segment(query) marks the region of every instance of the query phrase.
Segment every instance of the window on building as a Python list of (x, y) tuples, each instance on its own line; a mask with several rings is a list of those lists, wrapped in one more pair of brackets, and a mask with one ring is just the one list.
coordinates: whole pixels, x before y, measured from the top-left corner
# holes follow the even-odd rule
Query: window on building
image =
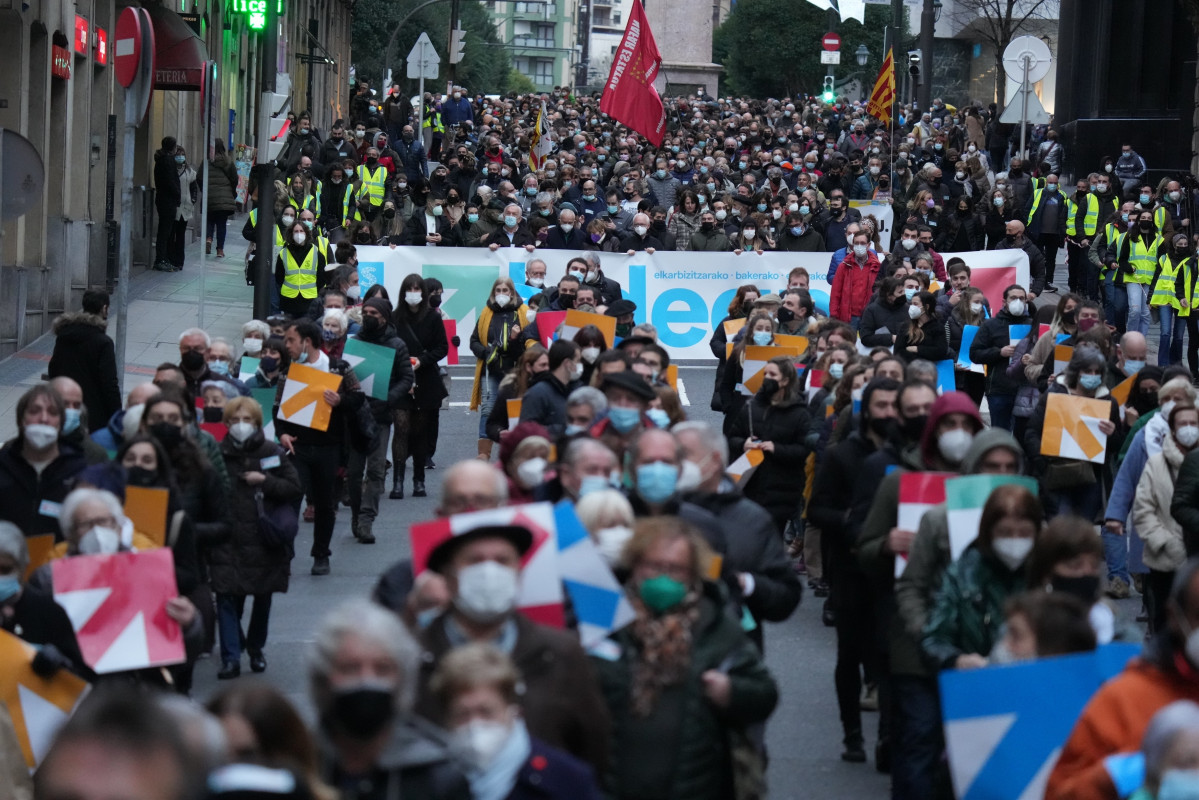
[(553, 59), (535, 59), (533, 62), (533, 73), (530, 77), (533, 79), (534, 83), (540, 86), (552, 86), (554, 82), (554, 63)]

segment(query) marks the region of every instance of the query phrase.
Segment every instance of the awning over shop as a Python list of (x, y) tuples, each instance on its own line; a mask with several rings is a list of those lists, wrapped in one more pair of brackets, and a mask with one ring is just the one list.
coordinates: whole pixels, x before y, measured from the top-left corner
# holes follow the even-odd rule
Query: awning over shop
[(204, 65), (208, 58), (206, 45), (186, 22), (175, 12), (161, 5), (145, 5), (153, 23), (155, 42), (155, 64), (154, 89), (199, 91), (201, 87)]

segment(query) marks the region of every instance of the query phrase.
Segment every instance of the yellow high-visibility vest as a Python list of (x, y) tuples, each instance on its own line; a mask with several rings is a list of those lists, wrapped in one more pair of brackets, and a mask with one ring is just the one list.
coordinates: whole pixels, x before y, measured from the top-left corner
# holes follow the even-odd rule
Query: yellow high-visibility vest
[[(1083, 236), (1089, 238), (1094, 236), (1098, 227), (1098, 221), (1099, 203), (1093, 194), (1087, 194), (1086, 199), (1086, 210), (1083, 225)], [(1066, 207), (1067, 211), (1066, 234), (1072, 237), (1076, 235), (1076, 219), (1078, 211), (1078, 205), (1071, 197), (1067, 197)]]
[(315, 255), (317, 251), (317, 247), (310, 247), (307, 255), (302, 263), (296, 263), (290, 248), (284, 250), (283, 254), (285, 270), (284, 279), (280, 292), (283, 297), (291, 299), (300, 296), (306, 299), (315, 299), (317, 295), (317, 272)]

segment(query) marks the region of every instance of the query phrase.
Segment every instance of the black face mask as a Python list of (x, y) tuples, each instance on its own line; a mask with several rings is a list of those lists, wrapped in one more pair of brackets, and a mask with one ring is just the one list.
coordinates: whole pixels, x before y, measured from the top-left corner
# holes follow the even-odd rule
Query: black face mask
[(1054, 592), (1060, 592), (1075, 596), (1088, 606), (1094, 604), (1099, 597), (1100, 577), (1091, 575), (1074, 577), (1068, 577), (1053, 575), (1051, 579), (1051, 585)]
[(1158, 397), (1155, 392), (1137, 392), (1131, 399), (1131, 405), (1141, 416), (1158, 407), (1159, 403)]
[(376, 317), (364, 314), (361, 323), (363, 332), (372, 336), (376, 335), (384, 328), (384, 322)]
[(198, 351), (190, 350), (182, 354), (180, 361), (180, 365), (183, 370), (192, 373), (200, 372), (205, 366), (205, 358), (203, 354)]
[(279, 359), (274, 357), (265, 356), (260, 359), (259, 368), (265, 373), (270, 373), (276, 370), (279, 366)]
[(1063, 312), (1061, 316), (1062, 322), (1069, 325), (1075, 324), (1077, 316), (1077, 311), (1072, 309), (1072, 310)]
[(928, 421), (928, 415), (921, 415), (911, 418), (901, 418), (902, 431), (905, 438), (912, 442), (919, 441), (923, 433)]
[(143, 467), (135, 466), (127, 469), (127, 485), (141, 487), (153, 487), (157, 485), (158, 477), (157, 472)]
[(153, 436), (169, 451), (180, 444), (183, 438), (183, 432), (181, 428), (167, 422), (161, 422), (148, 425), (148, 432)]
[(701, 222), (701, 231), (706, 232), (704, 233), (710, 232), (715, 228), (714, 223), (705, 221), (706, 222)]
[(429, 306), (432, 308), (436, 308), (440, 307), (443, 298), (441, 293), (436, 293), (429, 296)]
[(777, 380), (769, 378), (764, 378), (757, 395), (764, 399), (771, 399), (780, 387)]
[(894, 430), (896, 421), (894, 418), (873, 418), (868, 421), (869, 430), (877, 436), (883, 439), (889, 439)]
[(561, 308), (573, 308), (575, 303), (575, 295), (563, 293), (559, 293), (559, 298), (558, 303)]
[(367, 157), (367, 164), (373, 167), (378, 164), (378, 158), (374, 157)]
[(359, 684), (352, 687), (335, 691), (332, 704), (325, 717), (326, 725), (355, 739), (368, 740), (379, 734), (395, 716), (394, 692), (390, 688), (372, 684)]
[(778, 311), (778, 322), (781, 324), (787, 324), (795, 320), (795, 313), (786, 307), (780, 307)]
[(388, 208), (383, 210), (383, 217), (390, 219), (395, 217), (395, 208)]
[(205, 407), (203, 410), (203, 414), (204, 422), (209, 423), (220, 423), (223, 419), (223, 409), (214, 407)]
[(1139, 226), (1142, 231), (1149, 232), (1153, 230), (1153, 222), (1150, 220), (1139, 220)]

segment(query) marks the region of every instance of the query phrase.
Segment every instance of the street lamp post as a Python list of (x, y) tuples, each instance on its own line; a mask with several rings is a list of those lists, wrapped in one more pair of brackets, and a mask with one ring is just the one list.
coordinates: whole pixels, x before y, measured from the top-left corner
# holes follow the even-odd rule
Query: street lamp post
[(855, 56), (858, 66), (864, 67), (869, 59), (870, 55), (869, 51), (865, 44), (861, 44), (855, 51)]

